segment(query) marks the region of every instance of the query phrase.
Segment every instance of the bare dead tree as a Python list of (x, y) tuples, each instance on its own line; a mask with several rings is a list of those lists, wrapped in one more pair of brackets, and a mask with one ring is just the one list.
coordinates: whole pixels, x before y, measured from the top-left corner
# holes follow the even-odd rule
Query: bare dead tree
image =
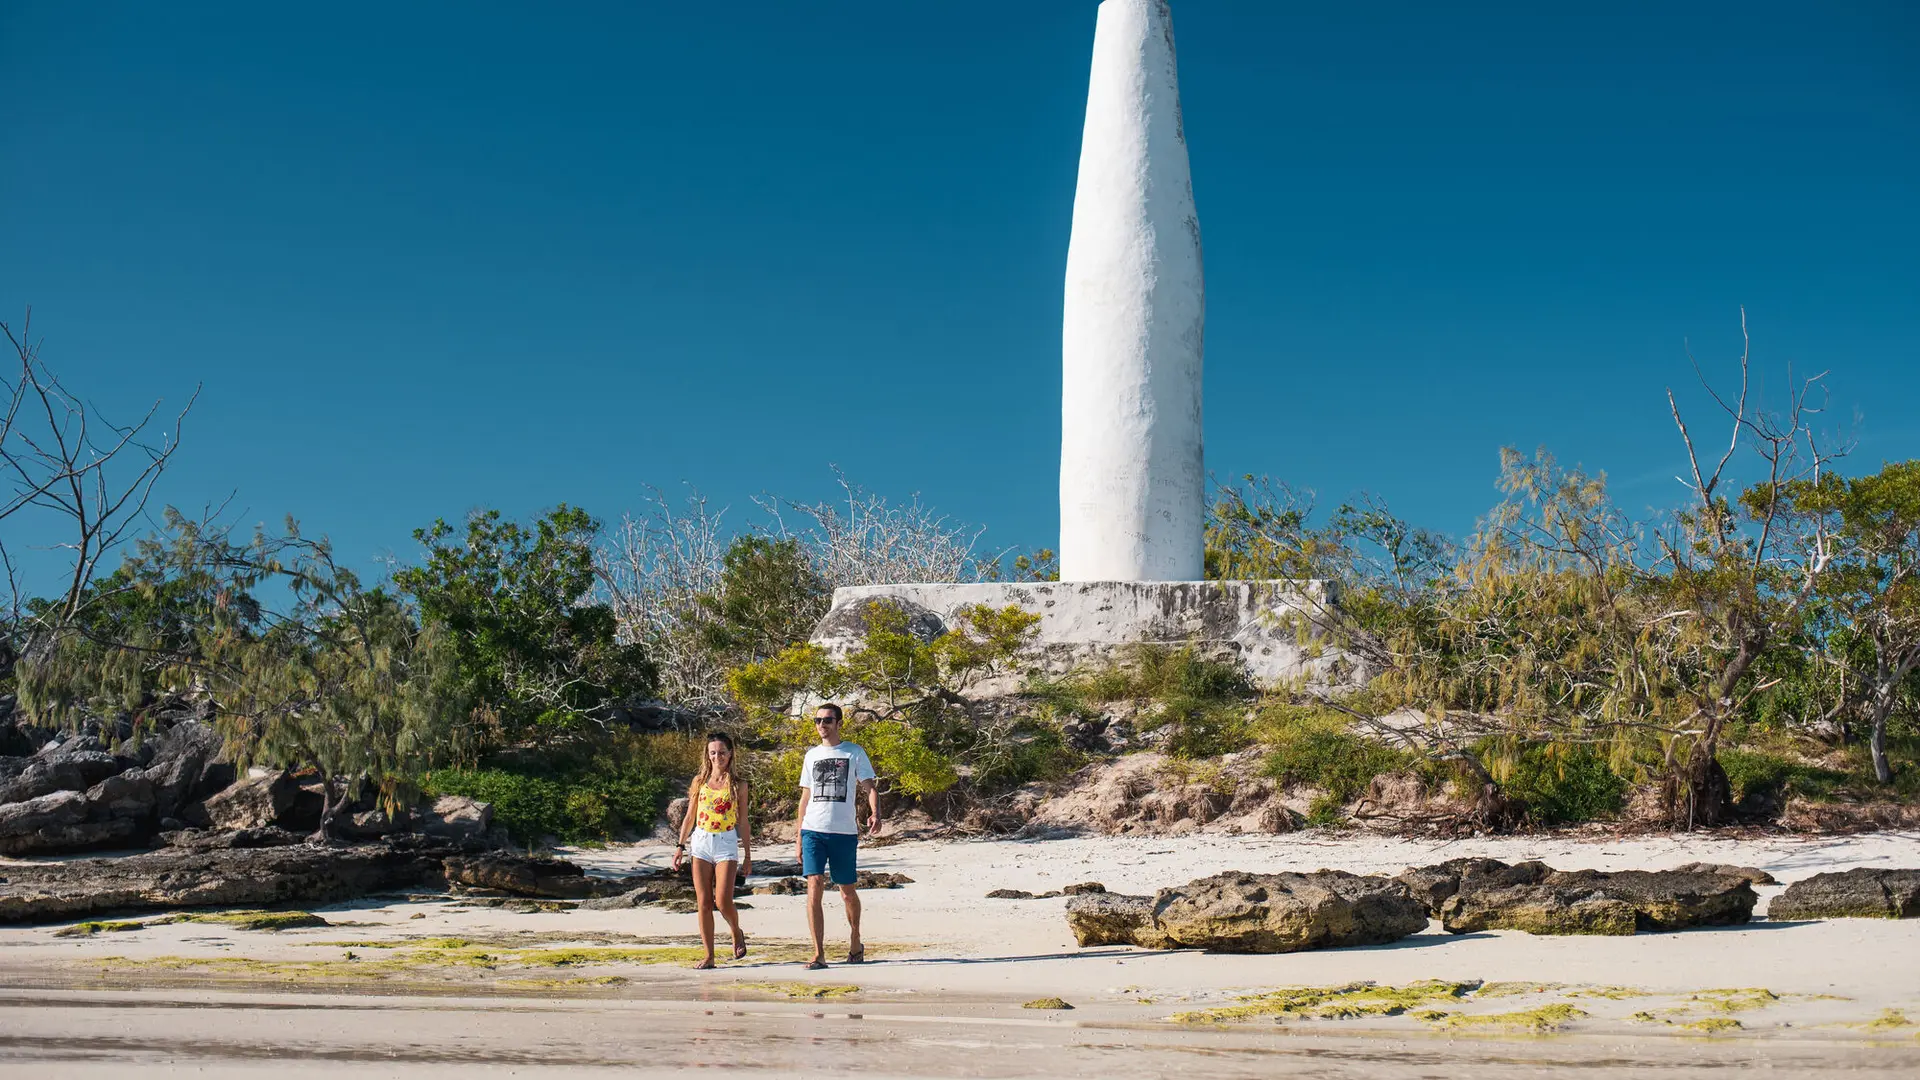
[(700, 601), (719, 589), (728, 539), (722, 527), (723, 511), (711, 510), (705, 497), (692, 491), (680, 509), (657, 488), (650, 493), (650, 508), (641, 515), (624, 515), (618, 528), (596, 553), (596, 570), (623, 641), (644, 644), (660, 673), (661, 692), (668, 701), (698, 714), (720, 715), (731, 707), (725, 683), (726, 671), (712, 650), (704, 646), (702, 629), (714, 618), (711, 608)]
[[(981, 562), (975, 548), (986, 530), (955, 523), (922, 504), (916, 494), (900, 505), (859, 488), (836, 469), (836, 478), (843, 492), (841, 500), (806, 504), (764, 496), (755, 502), (769, 515), (779, 536), (797, 535), (822, 579), (832, 588), (854, 585), (970, 581), (979, 579)], [(806, 523), (796, 531), (788, 531), (782, 509), (795, 513)]]
[[(1823, 445), (1812, 427), (1825, 402), (1824, 372), (1793, 385), (1785, 410), (1767, 413), (1752, 406), (1751, 341), (1743, 308), (1738, 395), (1731, 401), (1716, 391), (1695, 360), (1694, 372), (1722, 415), (1728, 434), (1726, 446), (1709, 468), (1670, 388), (1666, 396), (1687, 455), (1691, 478), (1679, 478), (1691, 493), (1689, 506), (1659, 538), (1668, 573), (1663, 577), (1677, 613), (1668, 622), (1677, 649), (1701, 675), (1690, 691), (1689, 738), (1668, 743), (1669, 804), (1676, 827), (1717, 824), (1731, 802), (1715, 756), (1721, 734), (1754, 694), (1767, 687), (1747, 678), (1767, 648), (1795, 626), (1834, 561), (1834, 540), (1828, 518), (1789, 514), (1795, 484), (1818, 481), (1848, 447)], [(1742, 491), (1729, 490), (1729, 468), (1744, 443), (1763, 465), (1765, 477)], [(1788, 536), (1795, 521), (1806, 527)]]
[[(116, 424), (61, 382), (40, 360), (40, 343), (32, 337), (30, 308), (18, 331), (2, 322), (0, 328), (17, 355), (19, 366), (5, 384), (6, 414), (0, 430), (0, 522), (30, 510), (64, 520), (64, 538), (52, 546), (72, 553), (64, 591), (52, 613), (57, 620), (71, 620), (79, 610), (103, 560), (112, 555), (143, 520), (153, 489), (178, 449), (183, 422), (198, 396), (198, 386), (168, 428), (155, 424), (162, 402), (157, 399), (134, 424)], [(13, 561), (0, 544), (0, 559), (14, 584)], [(10, 589), (15, 606), (19, 601), (17, 587)]]

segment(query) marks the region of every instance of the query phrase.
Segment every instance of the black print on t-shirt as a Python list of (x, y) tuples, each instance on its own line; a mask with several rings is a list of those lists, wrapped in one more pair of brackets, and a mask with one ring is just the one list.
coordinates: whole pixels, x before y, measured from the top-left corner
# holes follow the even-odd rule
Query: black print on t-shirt
[(851, 759), (847, 757), (827, 757), (818, 759), (813, 764), (812, 790), (811, 797), (815, 801), (834, 802), (847, 802)]

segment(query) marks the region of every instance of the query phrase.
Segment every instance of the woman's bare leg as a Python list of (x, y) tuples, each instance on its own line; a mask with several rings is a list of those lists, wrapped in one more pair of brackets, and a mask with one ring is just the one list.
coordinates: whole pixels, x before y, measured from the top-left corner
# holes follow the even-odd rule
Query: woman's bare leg
[[(744, 937), (739, 922), (734, 896), (736, 877), (739, 863), (731, 861), (725, 861), (715, 865), (714, 898), (719, 911), (729, 925), (736, 954), (744, 947)], [(711, 954), (711, 943), (708, 950)]]
[(697, 903), (699, 931), (706, 958), (703, 966), (712, 967), (714, 962), (714, 947), (715, 867), (713, 863), (702, 859), (695, 859), (692, 863), (692, 879)]

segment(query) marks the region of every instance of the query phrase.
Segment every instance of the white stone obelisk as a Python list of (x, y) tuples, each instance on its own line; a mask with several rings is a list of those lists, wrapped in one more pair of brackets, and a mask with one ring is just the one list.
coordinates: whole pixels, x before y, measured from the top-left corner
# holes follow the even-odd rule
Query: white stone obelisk
[(1180, 105), (1170, 9), (1167, 0), (1106, 0), (1099, 7), (1067, 266), (1064, 309), (1060, 569), (1065, 581), (1194, 581), (1202, 579), (1204, 509), (1202, 394), (1204, 295), (1201, 246)]

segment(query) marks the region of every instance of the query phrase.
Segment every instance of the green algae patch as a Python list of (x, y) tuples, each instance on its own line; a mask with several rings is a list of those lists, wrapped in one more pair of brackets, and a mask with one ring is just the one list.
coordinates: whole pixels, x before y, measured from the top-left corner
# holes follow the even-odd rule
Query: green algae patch
[(1914, 1026), (1914, 1022), (1899, 1010), (1890, 1008), (1882, 1011), (1880, 1015), (1873, 1020), (1865, 1023), (1851, 1026), (1867, 1031), (1892, 1031)]
[(1051, 1010), (1071, 1010), (1075, 1007), (1059, 997), (1047, 997), (1026, 1002), (1022, 1004), (1022, 1009)]
[(142, 921), (88, 921), (69, 926), (55, 932), (55, 937), (87, 937), (102, 933), (123, 932), (138, 930), (150, 924)]
[(1688, 1001), (1709, 1009), (1728, 1014), (1764, 1008), (1780, 1001), (1780, 996), (1765, 988), (1725, 988), (1699, 991), (1689, 996)]
[(509, 979), (501, 980), (495, 985), (518, 989), (557, 990), (601, 988), (627, 984), (630, 980), (621, 976), (600, 976), (552, 979)]
[(1654, 996), (1653, 992), (1639, 988), (1619, 986), (1580, 986), (1567, 991), (1566, 997), (1578, 999), (1591, 999), (1624, 1000)]
[(1736, 1019), (1722, 1016), (1706, 1018), (1688, 1023), (1675, 1025), (1680, 1029), (1710, 1035), (1723, 1033), (1742, 1029), (1743, 1025)]
[(1563, 989), (1564, 984), (1517, 981), (1501, 981), (1484, 984), (1475, 993), (1475, 997), (1490, 998), (1525, 996), (1554, 992)]
[(1178, 1023), (1224, 1023), (1267, 1018), (1279, 1023), (1287, 1018), (1348, 1019), (1370, 1016), (1391, 1016), (1438, 1001), (1461, 999), (1482, 985), (1476, 981), (1460, 982), (1429, 980), (1398, 987), (1380, 986), (1367, 981), (1335, 987), (1295, 987), (1238, 997), (1238, 1005), (1178, 1013), (1170, 1018)]
[[(143, 959), (108, 957), (97, 962), (104, 973), (149, 970), (288, 981), (315, 980), (381, 980), (397, 978), (448, 978), (466, 970), (497, 971), (550, 968), (586, 968), (609, 965), (695, 965), (706, 959), (705, 949), (697, 945), (675, 944), (644, 946), (502, 947), (484, 939), (449, 937), (404, 941), (329, 943), (378, 950), (378, 955), (362, 956), (349, 949), (337, 960), (268, 960), (232, 957), (193, 957), (171, 956)], [(803, 961), (813, 955), (810, 942), (756, 942), (745, 963), (772, 961)], [(900, 949), (870, 943), (869, 955)]]
[(186, 922), (229, 926), (240, 929), (263, 931), (276, 931), (331, 926), (324, 918), (305, 911), (254, 911), (245, 911), (179, 914), (168, 918), (165, 922)]
[(734, 984), (734, 989), (769, 993), (795, 999), (832, 999), (847, 996), (859, 992), (861, 988), (853, 985), (829, 985), (792, 981), (788, 982), (743, 982)]
[(1419, 1019), (1443, 1029), (1494, 1029), (1544, 1034), (1555, 1032), (1570, 1020), (1588, 1017), (1588, 1012), (1564, 1003), (1554, 1003), (1533, 1009), (1497, 1014), (1470, 1014), (1441, 1012), (1436, 1010), (1415, 1015)]

